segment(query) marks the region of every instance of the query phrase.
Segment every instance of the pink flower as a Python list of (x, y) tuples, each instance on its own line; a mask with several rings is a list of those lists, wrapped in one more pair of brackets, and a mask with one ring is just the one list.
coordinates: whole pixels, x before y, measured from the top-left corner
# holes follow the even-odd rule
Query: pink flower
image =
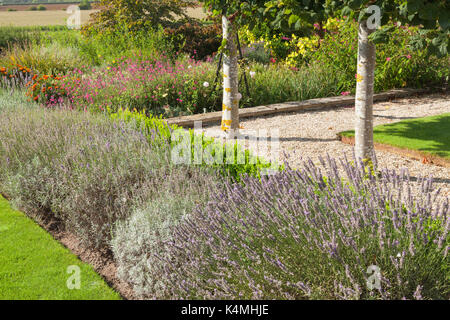
[(406, 55), (407, 60), (408, 59), (411, 59), (412, 56), (408, 54), (409, 55)]
[(391, 59), (390, 57), (387, 57), (386, 60), (387, 61), (389, 62)]
[(340, 93), (342, 94), (340, 95), (345, 96), (347, 96), (351, 93), (349, 91), (345, 91)]

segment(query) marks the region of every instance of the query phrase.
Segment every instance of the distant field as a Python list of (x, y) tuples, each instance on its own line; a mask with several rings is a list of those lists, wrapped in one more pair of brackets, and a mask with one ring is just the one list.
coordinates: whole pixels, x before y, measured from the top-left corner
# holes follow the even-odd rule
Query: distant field
[(43, 4), (39, 4), (19, 5), (8, 5), (0, 6), (0, 11), (8, 11), (8, 9), (11, 9), (19, 11), (24, 11), (29, 10), (30, 7), (36, 7), (39, 5), (43, 5), (48, 10), (60, 10), (65, 9), (69, 6), (74, 4), (76, 3), (63, 3), (55, 4), (41, 3)]
[[(0, 11), (0, 26), (37, 26), (60, 25), (66, 25), (66, 19), (70, 16), (65, 11), (59, 10), (48, 10), (46, 11), (15, 11), (11, 12), (5, 11)], [(206, 16), (201, 7), (198, 8), (188, 9), (188, 14), (192, 17), (200, 19), (206, 17)], [(81, 16), (82, 24), (86, 23), (89, 19), (89, 15), (98, 10), (87, 10), (85, 11), (81, 11)]]
[[(66, 21), (69, 16), (66, 12), (61, 10), (57, 11), (57, 10), (52, 11), (30, 11), (0, 12), (0, 26), (37, 26), (60, 25), (65, 25)], [(87, 10), (85, 11), (81, 11), (81, 19), (82, 23), (86, 23), (89, 19), (89, 15), (97, 10)]]

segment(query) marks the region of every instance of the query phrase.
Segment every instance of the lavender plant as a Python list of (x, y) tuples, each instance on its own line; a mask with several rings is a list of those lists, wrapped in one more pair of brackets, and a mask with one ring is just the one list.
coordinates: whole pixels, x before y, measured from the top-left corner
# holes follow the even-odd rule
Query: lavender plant
[(169, 179), (177, 183), (169, 183), (172, 187), (164, 185), (159, 188), (161, 192), (158, 198), (137, 207), (126, 221), (119, 221), (116, 225), (112, 243), (114, 257), (118, 266), (118, 275), (122, 280), (131, 284), (137, 296), (162, 296), (167, 289), (164, 277), (154, 271), (153, 265), (159, 263), (155, 254), (164, 255), (164, 247), (159, 245), (164, 241), (170, 241), (173, 228), (177, 226), (191, 214), (197, 205), (206, 203), (211, 195), (204, 191), (216, 188), (220, 183), (207, 174), (199, 170), (190, 171), (189, 176), (186, 177), (187, 169), (171, 175)]
[(170, 177), (179, 177), (178, 171), (186, 180), (194, 168), (175, 167), (170, 164), (170, 148), (161, 141), (151, 144), (151, 136), (146, 136), (132, 123), (126, 124), (120, 121), (111, 121), (108, 117), (61, 110), (55, 111), (36, 109), (26, 112), (3, 112), (0, 122), (0, 190), (10, 196), (16, 204), (38, 220), (46, 220), (50, 217), (55, 217), (61, 220), (65, 228), (78, 236), (84, 245), (108, 249), (113, 225), (116, 221), (127, 218), (134, 206), (158, 197), (172, 186), (180, 183)]
[[(158, 244), (158, 251), (151, 247), (144, 253), (152, 257), (151, 272), (147, 277), (158, 277), (162, 295), (148, 294), (146, 298), (266, 299), (449, 299), (449, 236), (450, 220), (448, 198), (438, 200), (430, 179), (423, 179), (419, 193), (415, 196), (407, 174), (384, 170), (379, 178), (366, 172), (362, 164), (351, 165), (347, 160), (339, 161), (347, 175), (342, 175), (335, 160), (329, 158), (318, 167), (307, 161), (302, 170), (287, 170), (262, 180), (247, 178), (240, 184), (227, 183), (224, 189), (213, 191), (209, 202), (196, 208), (195, 212), (172, 230), (171, 236)], [(370, 270), (379, 270), (379, 275)]]

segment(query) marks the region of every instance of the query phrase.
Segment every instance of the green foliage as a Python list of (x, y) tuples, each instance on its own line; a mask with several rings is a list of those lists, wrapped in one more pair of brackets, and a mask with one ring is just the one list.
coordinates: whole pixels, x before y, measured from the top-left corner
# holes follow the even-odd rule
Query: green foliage
[(81, 11), (82, 10), (88, 10), (92, 9), (92, 6), (90, 2), (88, 1), (90, 0), (82, 0), (80, 4), (78, 5)]
[(221, 42), (221, 26), (217, 23), (206, 25), (202, 23), (194, 21), (190, 22), (189, 21), (175, 25), (177, 26), (164, 29), (164, 32), (173, 40), (174, 48), (177, 52), (184, 52), (196, 59), (204, 59), (208, 56), (211, 56), (217, 52)]
[(145, 30), (149, 31), (155, 29), (160, 25), (167, 26), (171, 25), (175, 20), (177, 16), (187, 18), (185, 11), (186, 8), (191, 6), (195, 3), (191, 0), (142, 0), (138, 1), (132, 0), (101, 0), (99, 3), (101, 10), (92, 15), (91, 22), (87, 26), (83, 27), (84, 31), (89, 34), (98, 32), (109, 33), (116, 31), (118, 26), (124, 26), (132, 32)]
[(57, 31), (67, 30), (67, 28), (63, 26), (56, 26), (34, 27), (12, 27), (2, 26), (0, 29), (0, 53), (5, 49), (6, 49), (10, 46), (18, 45), (22, 47), (30, 43), (39, 42), (41, 38), (45, 33), (49, 32), (53, 33)]
[[(198, 163), (198, 156), (202, 154), (202, 160), (198, 165), (208, 168), (212, 167), (217, 169), (225, 176), (233, 180), (240, 181), (243, 176), (251, 176), (260, 177), (261, 170), (270, 167), (270, 163), (260, 158), (253, 156), (248, 150), (244, 150), (237, 142), (233, 144), (224, 144), (216, 142), (215, 139), (208, 137), (203, 134), (199, 135), (191, 129), (185, 133), (190, 135), (189, 136), (191, 154), (189, 163), (194, 164)], [(145, 132), (147, 136), (151, 137), (151, 141), (155, 142), (159, 145), (169, 145), (172, 151), (181, 141), (181, 136), (172, 134), (177, 131), (180, 133), (183, 129), (177, 126), (168, 126), (162, 119), (140, 112), (125, 110), (120, 110), (116, 113), (112, 113), (111, 118), (115, 120), (123, 120), (128, 123), (132, 122), (139, 128)], [(218, 161), (211, 164), (206, 162), (207, 156), (207, 152)], [(223, 154), (222, 158), (216, 158), (217, 149)]]

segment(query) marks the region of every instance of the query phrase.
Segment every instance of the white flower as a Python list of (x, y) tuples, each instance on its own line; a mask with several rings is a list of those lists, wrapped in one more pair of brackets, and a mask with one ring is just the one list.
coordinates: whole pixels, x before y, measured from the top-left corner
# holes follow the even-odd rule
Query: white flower
[(190, 65), (189, 64), (188, 69), (191, 69), (193, 67)]
[(401, 256), (401, 254), (399, 252), (397, 255), (397, 258), (400, 258)]
[(249, 72), (251, 78), (255, 78), (254, 77), (256, 74), (256, 72), (252, 71)]
[(203, 85), (205, 87), (209, 87), (209, 83), (208, 82), (204, 82)]
[(243, 94), (239, 93), (238, 92), (237, 97), (240, 101), (242, 99), (242, 95)]

